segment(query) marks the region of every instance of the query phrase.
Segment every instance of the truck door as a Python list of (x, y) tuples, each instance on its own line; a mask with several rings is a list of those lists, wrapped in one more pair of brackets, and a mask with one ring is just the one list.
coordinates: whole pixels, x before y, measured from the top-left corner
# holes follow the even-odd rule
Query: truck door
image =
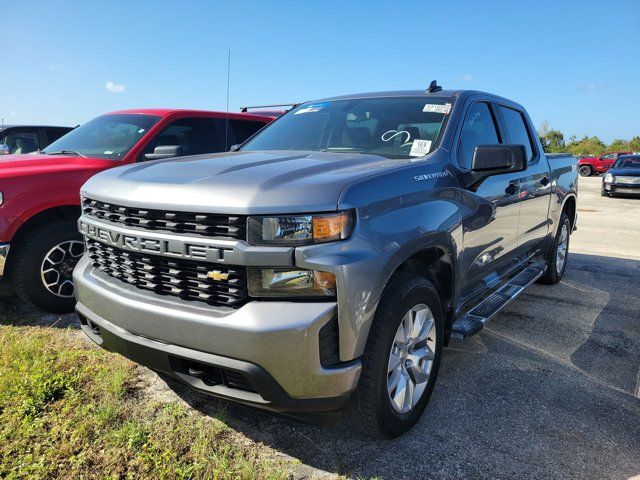
[(549, 164), (544, 153), (539, 150), (533, 139), (533, 134), (523, 112), (500, 104), (498, 108), (508, 143), (524, 145), (526, 154), (527, 164), (526, 170), (520, 173), (519, 181), (520, 187), (519, 197), (520, 203), (520, 212), (517, 233), (519, 250), (525, 253), (532, 252), (548, 233), (548, 215), (551, 187), (551, 180)]
[(604, 172), (608, 170), (610, 168), (617, 158), (617, 154), (615, 153), (611, 153), (601, 157), (601, 168), (597, 170), (600, 172)]
[[(459, 272), (462, 276), (461, 297), (468, 297), (485, 285), (500, 277), (503, 270), (514, 262), (513, 253), (517, 248), (517, 235), (519, 215), (519, 178), (523, 172), (512, 172), (485, 177), (479, 182), (466, 186), (463, 195), (463, 249), (459, 265)], [(456, 153), (457, 164), (464, 173), (470, 171), (475, 148), (479, 145), (490, 145), (505, 143), (497, 126), (496, 115), (491, 104), (483, 101), (476, 101), (469, 106), (465, 114)]]

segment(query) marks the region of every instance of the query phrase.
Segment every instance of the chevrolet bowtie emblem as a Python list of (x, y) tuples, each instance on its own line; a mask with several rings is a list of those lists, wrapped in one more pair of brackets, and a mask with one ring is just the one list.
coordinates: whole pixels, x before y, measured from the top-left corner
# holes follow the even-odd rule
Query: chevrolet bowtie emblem
[(215, 281), (228, 280), (229, 276), (229, 274), (228, 273), (224, 273), (220, 271), (216, 270), (207, 273), (207, 277)]

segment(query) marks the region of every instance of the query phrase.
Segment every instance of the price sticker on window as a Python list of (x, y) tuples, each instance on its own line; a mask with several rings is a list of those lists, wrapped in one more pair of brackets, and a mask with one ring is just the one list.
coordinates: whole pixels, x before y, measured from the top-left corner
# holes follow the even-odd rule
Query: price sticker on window
[(423, 109), (423, 112), (432, 113), (441, 113), (446, 115), (450, 113), (451, 107), (451, 103), (447, 103), (443, 105), (437, 104), (426, 104)]
[(430, 149), (431, 149), (432, 141), (426, 140), (417, 139), (413, 141), (411, 149), (409, 155), (415, 157), (419, 156), (423, 156), (429, 153)]

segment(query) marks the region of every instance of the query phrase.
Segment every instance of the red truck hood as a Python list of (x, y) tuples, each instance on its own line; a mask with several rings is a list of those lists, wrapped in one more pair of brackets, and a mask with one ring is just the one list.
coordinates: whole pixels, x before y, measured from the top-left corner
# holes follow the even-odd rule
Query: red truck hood
[(119, 165), (121, 163), (108, 160), (95, 158), (89, 158), (77, 156), (33, 154), (22, 154), (20, 155), (0, 155), (0, 179), (7, 178), (15, 178), (23, 175), (46, 174), (57, 172), (85, 170), (101, 170)]

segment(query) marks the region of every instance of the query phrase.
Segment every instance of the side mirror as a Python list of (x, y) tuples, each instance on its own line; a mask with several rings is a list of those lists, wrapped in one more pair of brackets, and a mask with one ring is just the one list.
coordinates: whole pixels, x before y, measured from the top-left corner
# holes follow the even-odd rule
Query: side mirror
[(500, 145), (480, 145), (476, 146), (472, 162), (472, 171), (483, 176), (495, 175), (497, 174), (522, 171), (526, 169), (526, 155), (524, 145)]
[(5, 144), (0, 144), (0, 155), (5, 155), (10, 153), (10, 149), (9, 145)]
[(231, 145), (231, 147), (229, 149), (230, 152), (235, 152), (239, 150), (241, 146), (241, 144), (233, 144), (235, 145)]
[(183, 150), (182, 146), (172, 145), (165, 146), (159, 146), (155, 147), (154, 152), (150, 153), (144, 155), (145, 160), (153, 160), (169, 158), (176, 157), (183, 155)]

